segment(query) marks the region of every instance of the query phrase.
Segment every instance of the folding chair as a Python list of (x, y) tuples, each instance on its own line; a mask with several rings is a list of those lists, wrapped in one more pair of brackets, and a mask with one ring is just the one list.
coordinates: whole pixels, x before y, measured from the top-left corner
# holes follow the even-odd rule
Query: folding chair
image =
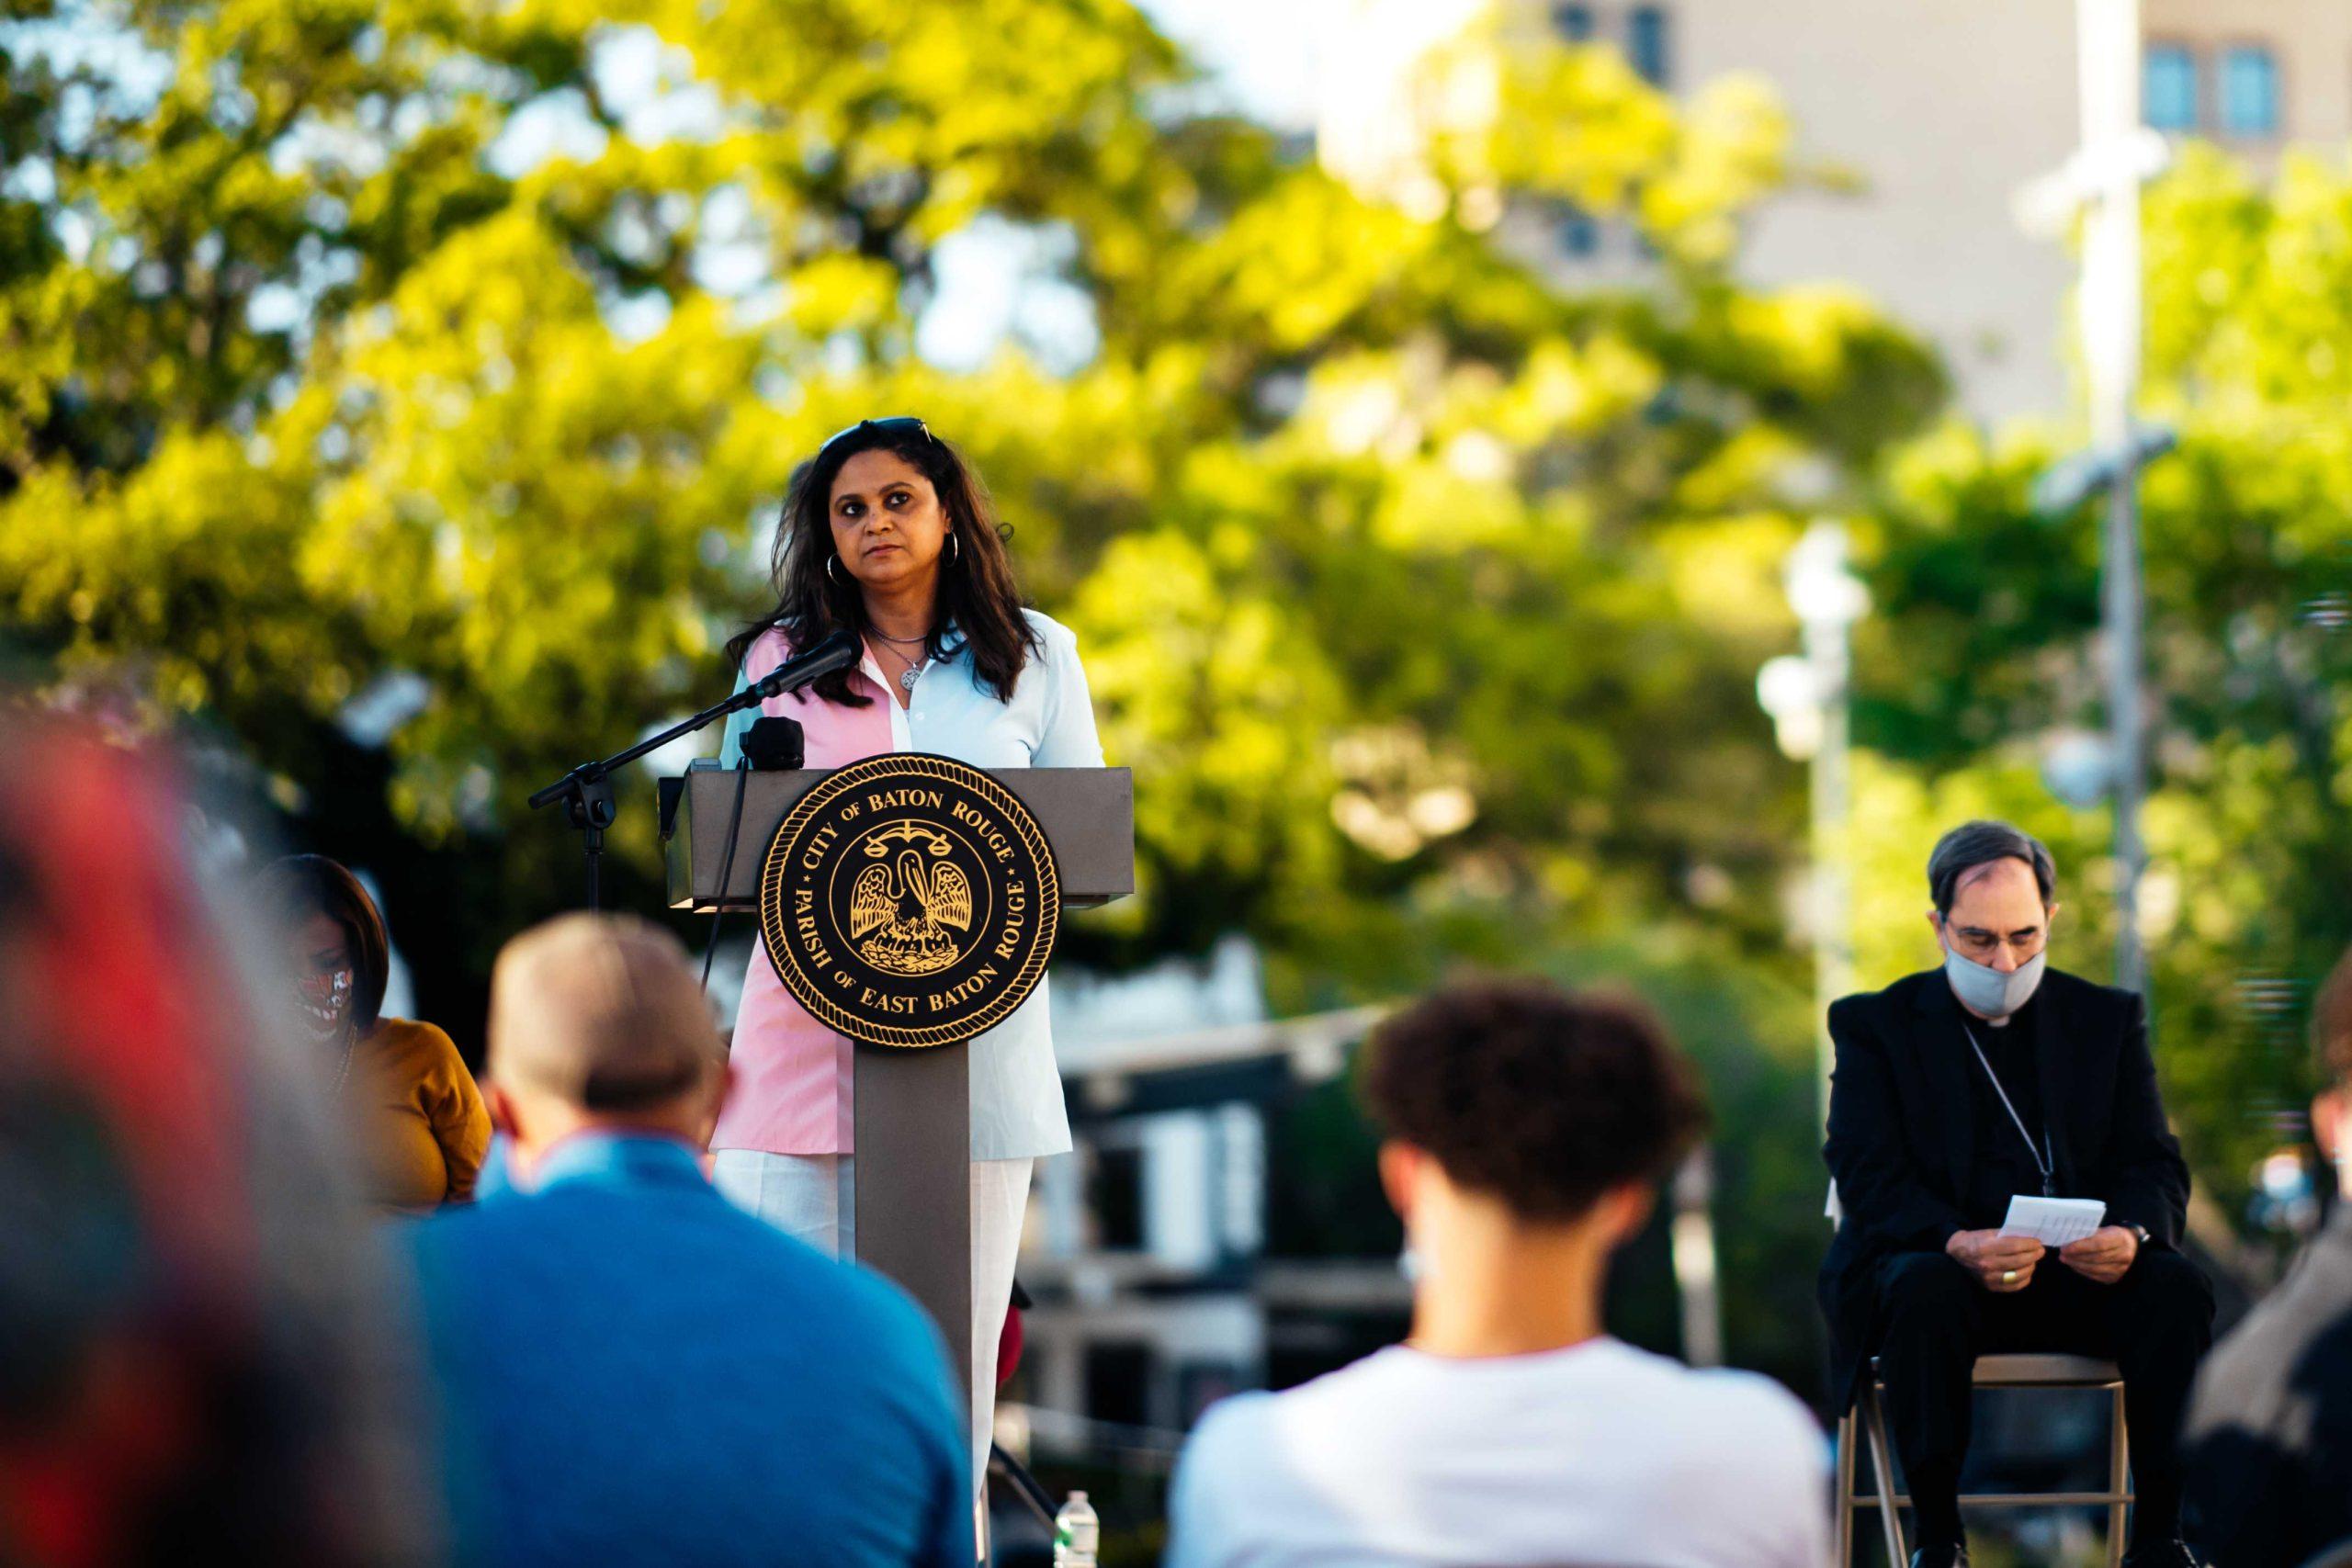
[[(2113, 1400), (2109, 1487), (2105, 1492), (1973, 1494), (1960, 1496), (1962, 1507), (2105, 1506), (2109, 1510), (2108, 1568), (2120, 1568), (2125, 1540), (2127, 1508), (2132, 1502), (2122, 1379), (2112, 1362), (2067, 1355), (2015, 1354), (1980, 1356), (1973, 1367), (1974, 1387), (2109, 1391)], [(1860, 1510), (1877, 1509), (1891, 1565), (1905, 1568), (1909, 1558), (1898, 1510), (1911, 1506), (1909, 1495), (1893, 1493), (1893, 1457), (1882, 1401), (1883, 1386), (1874, 1358), (1869, 1377), (1856, 1402), (1856, 1408), (1842, 1418), (1838, 1437), (1838, 1568), (1850, 1568)], [(1873, 1474), (1872, 1495), (1856, 1495), (1856, 1441), (1858, 1431), (1869, 1446)]]

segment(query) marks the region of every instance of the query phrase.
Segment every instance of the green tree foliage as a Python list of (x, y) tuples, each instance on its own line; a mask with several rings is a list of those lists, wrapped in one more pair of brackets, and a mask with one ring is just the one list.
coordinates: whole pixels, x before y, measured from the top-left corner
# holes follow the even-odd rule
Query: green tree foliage
[[(2148, 469), (2143, 485), (2153, 789), (2143, 821), (2151, 855), (2143, 915), (2154, 971), (2160, 1069), (2201, 1180), (2235, 1211), (2256, 1160), (2292, 1134), (2309, 1087), (2299, 999), (2351, 935), (2352, 737), (2341, 694), (2352, 668), (2352, 452), (2346, 436), (2346, 303), (2352, 299), (2352, 186), (2340, 164), (2298, 154), (2267, 182), (2209, 149), (2192, 148), (2147, 201), (2148, 362), (2143, 411), (2179, 430), (2180, 448)], [(2043, 754), (2061, 737), (2101, 727), (2098, 507), (2047, 520), (2027, 503), (2032, 478), (2080, 434), (2023, 427), (1993, 441), (1953, 428), (1919, 444), (1896, 465), (1873, 583), (1883, 613), (1864, 629), (1862, 738), (1884, 755), (1860, 791), (1869, 885), (1858, 935), (1872, 983), (1928, 962), (1920, 866), (1933, 828), (1978, 810), (2004, 812), (2049, 835), (2073, 875), (2060, 961), (2103, 977), (2112, 940), (2109, 813), (2064, 808), (2038, 783)]]
[[(1142, 896), (1074, 929), (1072, 953), (1100, 964), (1196, 952), (1235, 930), (1260, 941), (1283, 1006), (1392, 993), (1464, 954), (1516, 964), (1636, 931), (1667, 967), (1704, 950), (1785, 979), (1800, 965), (1781, 914), (1802, 802), (1750, 695), (1754, 671), (1790, 634), (1774, 576), (1805, 505), (1858, 490), (1874, 457), (1937, 405), (1940, 376), (1918, 344), (1838, 289), (1748, 289), (1733, 273), (1740, 216), (1785, 177), (1785, 125), (1765, 93), (1729, 83), (1683, 115), (1607, 51), (1511, 51), (1493, 85), (1499, 113), (1438, 139), (1416, 203), (1353, 193), (1267, 130), (1204, 109), (1188, 64), (1125, 0), (780, 0), (755, 6), (568, 0), (64, 0), (11, 10), (0, 231), (0, 603), (20, 646), (69, 682), (125, 670), (163, 714), (204, 714), (251, 754), (316, 844), (379, 874), (427, 1012), (469, 1035), (496, 942), (576, 889), (568, 835), (520, 804), (534, 786), (724, 691), (718, 645), (762, 604), (764, 535), (795, 460), (859, 415), (919, 410), (976, 457), (1010, 519), (1026, 586), (1081, 634), (1111, 757), (1137, 770)], [(947, 370), (915, 353), (949, 243), (981, 231), (1020, 237), (1083, 326), (1057, 340), (1018, 333), (981, 367)], [(1710, 1055), (1775, 1073), (1785, 1138), (1809, 1120), (1805, 1044), (1780, 1003), (1758, 1010), (1723, 991)], [(1638, 285), (1562, 284), (1524, 243), (1568, 203), (1650, 247)], [(641, 776), (616, 836), (624, 900), (652, 904), (652, 823)], [(1761, 1228), (1731, 1247), (1735, 1269), (1800, 1276), (1818, 1238)], [(387, 736), (349, 719), (400, 683), (422, 695)]]

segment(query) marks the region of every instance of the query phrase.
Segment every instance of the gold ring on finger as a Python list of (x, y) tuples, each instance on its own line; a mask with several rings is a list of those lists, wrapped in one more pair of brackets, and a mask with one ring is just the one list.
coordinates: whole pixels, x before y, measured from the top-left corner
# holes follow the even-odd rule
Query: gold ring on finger
[(2018, 1272), (2014, 1269), (2004, 1270), (2001, 1278), (2004, 1284), (2015, 1284), (2018, 1279)]

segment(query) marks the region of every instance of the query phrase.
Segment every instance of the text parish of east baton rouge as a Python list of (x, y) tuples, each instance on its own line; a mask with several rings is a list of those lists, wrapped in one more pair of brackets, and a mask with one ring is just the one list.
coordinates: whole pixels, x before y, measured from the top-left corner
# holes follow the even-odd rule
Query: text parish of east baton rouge
[(952, 759), (907, 752), (867, 759), (829, 775), (794, 805), (770, 845), (761, 878), (760, 920), (763, 941), (780, 978), (812, 1016), (853, 1039), (878, 1045), (923, 1048), (969, 1039), (1004, 1021), (1042, 978), (1058, 925), (1059, 882), (1045, 836), (1023, 803), (988, 774)]

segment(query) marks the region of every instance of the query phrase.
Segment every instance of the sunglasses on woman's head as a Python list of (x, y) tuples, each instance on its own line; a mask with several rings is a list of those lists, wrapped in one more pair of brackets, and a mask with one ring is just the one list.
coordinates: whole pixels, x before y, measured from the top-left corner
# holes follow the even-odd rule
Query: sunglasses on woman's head
[(829, 436), (820, 446), (818, 453), (820, 459), (833, 446), (847, 437), (868, 429), (886, 432), (911, 432), (936, 442), (923, 419), (914, 416), (892, 416), (879, 419), (863, 420)]

